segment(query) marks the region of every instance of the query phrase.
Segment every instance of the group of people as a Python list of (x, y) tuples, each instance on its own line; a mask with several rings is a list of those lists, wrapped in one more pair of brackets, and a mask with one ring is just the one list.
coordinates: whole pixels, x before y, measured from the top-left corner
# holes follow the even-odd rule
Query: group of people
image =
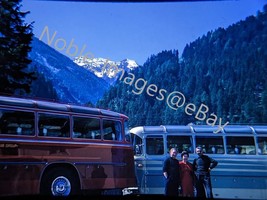
[(196, 150), (198, 157), (193, 160), (193, 164), (188, 161), (189, 157), (189, 153), (184, 150), (181, 154), (181, 162), (177, 158), (178, 151), (174, 148), (170, 149), (170, 156), (164, 161), (163, 170), (163, 174), (166, 180), (165, 185), (165, 195), (170, 196), (196, 197), (207, 198), (213, 198), (211, 182), (210, 175), (210, 171), (217, 166), (218, 162), (210, 157), (206, 155), (204, 155), (202, 147), (197, 147)]

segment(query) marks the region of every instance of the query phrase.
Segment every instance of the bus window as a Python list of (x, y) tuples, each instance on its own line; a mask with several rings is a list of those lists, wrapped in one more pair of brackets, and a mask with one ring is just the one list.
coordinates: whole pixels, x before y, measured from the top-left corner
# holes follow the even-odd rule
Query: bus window
[(150, 136), (146, 138), (146, 153), (149, 155), (162, 155), (164, 152), (163, 140), (163, 136)]
[(209, 154), (224, 154), (223, 139), (222, 137), (218, 137), (200, 136), (196, 136), (196, 146), (201, 146), (203, 148), (203, 152)]
[(107, 120), (103, 120), (103, 134), (104, 134), (103, 136), (104, 140), (111, 140), (122, 141), (122, 127), (120, 122), (118, 121)]
[(189, 153), (193, 152), (192, 149), (192, 137), (190, 136), (167, 136), (167, 145), (168, 149), (175, 148), (177, 149), (180, 154), (183, 151), (187, 151)]
[(22, 135), (34, 135), (35, 131), (34, 130), (34, 113), (32, 112), (16, 111), (10, 110), (0, 109), (0, 133), (3, 134)]
[(259, 137), (257, 138), (258, 146), (258, 154), (265, 155), (267, 155), (267, 137)]
[(251, 154), (255, 155), (256, 153), (255, 149), (254, 138), (253, 137), (249, 137), (233, 136), (227, 136), (226, 139), (227, 149), (227, 153), (230, 154)]
[(39, 113), (38, 118), (39, 136), (56, 137), (69, 137), (70, 135), (70, 128), (69, 117), (64, 115), (47, 114), (43, 113)]
[(101, 139), (100, 122), (100, 120), (98, 119), (93, 118), (77, 117), (73, 117), (73, 137), (76, 138), (96, 139)]

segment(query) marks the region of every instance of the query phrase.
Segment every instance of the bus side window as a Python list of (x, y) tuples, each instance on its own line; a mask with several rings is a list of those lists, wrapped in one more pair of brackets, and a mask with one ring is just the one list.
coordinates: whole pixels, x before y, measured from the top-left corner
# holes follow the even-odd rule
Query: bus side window
[(192, 137), (190, 136), (176, 136), (170, 135), (168, 136), (167, 137), (167, 145), (168, 149), (174, 148), (178, 149), (178, 152), (181, 153), (183, 151), (187, 151), (188, 153), (192, 153)]
[(69, 117), (65, 115), (47, 114), (43, 113), (39, 113), (38, 120), (39, 136), (56, 137), (69, 137), (70, 135), (70, 126)]
[(79, 117), (74, 116), (73, 119), (73, 138), (77, 138), (94, 139), (101, 139), (100, 122), (100, 120), (95, 118)]
[(254, 139), (253, 137), (243, 136), (227, 136), (226, 139), (227, 149), (227, 153), (230, 154), (246, 154), (255, 155), (256, 153), (255, 149), (256, 150), (255, 146)]
[(35, 134), (34, 127), (34, 113), (32, 112), (17, 111), (7, 110), (1, 109), (0, 112), (1, 113), (0, 118), (0, 129), (1, 134), (23, 135), (33, 135)]
[(257, 138), (258, 148), (258, 154), (263, 155), (267, 155), (267, 137), (259, 137)]
[(223, 139), (222, 137), (218, 136), (219, 137), (215, 136), (196, 136), (196, 146), (201, 146), (203, 148), (203, 152), (209, 154), (224, 154)]
[(103, 136), (104, 140), (109, 140), (122, 141), (122, 126), (120, 122), (118, 121), (107, 120), (103, 120), (103, 134), (104, 134)]
[(146, 153), (149, 155), (162, 155), (164, 153), (163, 142), (163, 137), (161, 136), (150, 136), (146, 138)]

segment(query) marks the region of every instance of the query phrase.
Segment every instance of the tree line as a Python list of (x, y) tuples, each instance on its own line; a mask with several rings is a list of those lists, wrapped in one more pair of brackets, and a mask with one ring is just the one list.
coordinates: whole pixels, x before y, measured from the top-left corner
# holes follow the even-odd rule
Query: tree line
[[(266, 80), (267, 74), (267, 6), (264, 6), (263, 11), (258, 12), (256, 16), (250, 16), (243, 20), (226, 28), (219, 28), (200, 37), (196, 40), (186, 45), (181, 56), (177, 50), (165, 50), (155, 55), (151, 55), (143, 65), (132, 72), (136, 77), (140, 77), (148, 81), (148, 84), (155, 84), (159, 88), (163, 88), (169, 91), (181, 91), (185, 96), (187, 101), (199, 106), (203, 103), (209, 107), (209, 114), (216, 113), (216, 115), (221, 117), (224, 122), (229, 121), (230, 124), (261, 124), (267, 122), (267, 84)], [(106, 108), (123, 113), (129, 116), (131, 126), (148, 125), (173, 124), (186, 124), (190, 123), (201, 124), (206, 122), (198, 120), (193, 116), (186, 115), (184, 111), (184, 107), (174, 110), (167, 106), (166, 102), (160, 101), (144, 93), (137, 95), (132, 92), (134, 85), (125, 84), (121, 81), (117, 81), (117, 84), (112, 87), (97, 104), (97, 107)]]

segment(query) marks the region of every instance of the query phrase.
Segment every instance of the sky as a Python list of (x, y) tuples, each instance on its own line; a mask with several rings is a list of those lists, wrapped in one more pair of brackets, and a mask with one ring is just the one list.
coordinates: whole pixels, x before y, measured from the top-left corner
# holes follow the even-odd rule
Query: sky
[[(232, 0), (208, 1), (168, 2), (164, 1), (156, 3), (146, 2), (136, 3), (96, 2), (52, 1), (28, 0), (22, 0), (22, 6), (21, 11), (31, 11), (25, 18), (25, 23), (34, 22), (33, 27), (33, 32), (35, 36), (72, 59), (76, 56), (79, 56), (79, 52), (84, 49), (82, 55), (86, 54), (96, 58), (99, 57), (115, 61), (120, 61), (127, 58), (135, 60), (139, 65), (143, 65), (146, 60), (152, 55), (155, 55), (164, 50), (178, 50), (180, 55), (186, 45), (204, 35), (209, 31), (213, 31), (220, 27), (225, 28), (251, 15), (256, 15), (258, 11), (262, 11), (263, 6), (267, 4), (267, 0)], [(78, 50), (76, 55), (74, 46), (67, 53), (67, 48), (75, 45)], [(45, 34), (41, 37), (45, 29)]]

